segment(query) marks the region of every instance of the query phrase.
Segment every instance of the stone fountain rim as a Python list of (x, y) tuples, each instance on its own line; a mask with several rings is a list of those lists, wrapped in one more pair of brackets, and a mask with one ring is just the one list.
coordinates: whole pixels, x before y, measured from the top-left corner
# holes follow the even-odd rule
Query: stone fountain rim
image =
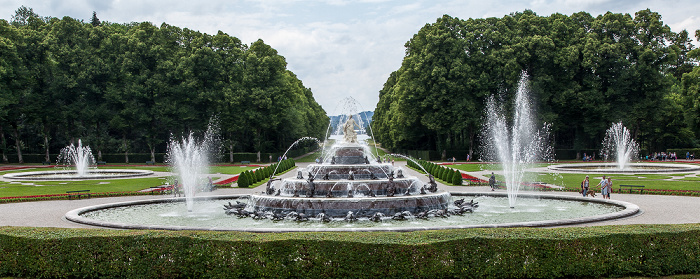
[(591, 167), (595, 166), (604, 167), (617, 166), (617, 163), (577, 163), (575, 164), (557, 164), (548, 166), (547, 168), (554, 171), (577, 173), (594, 173), (598, 174), (619, 173), (619, 174), (624, 173), (633, 174), (640, 173), (675, 173), (693, 171), (700, 171), (700, 166), (686, 164), (670, 163), (628, 163), (629, 166), (643, 166), (658, 167), (658, 170), (651, 169), (647, 170), (636, 170), (594, 169), (588, 170), (579, 168), (584, 167)]
[[(600, 215), (568, 219), (492, 224), (461, 225), (442, 227), (400, 227), (350, 228), (220, 228), (216, 227), (208, 228), (185, 226), (139, 225), (120, 223), (105, 222), (82, 217), (81, 214), (93, 211), (117, 207), (170, 202), (184, 202), (186, 198), (175, 198), (157, 199), (112, 203), (85, 207), (72, 210), (66, 213), (64, 217), (70, 221), (87, 225), (110, 228), (123, 229), (174, 230), (226, 231), (235, 231), (260, 233), (283, 232), (311, 232), (370, 231), (388, 231), (401, 232), (433, 230), (484, 228), (540, 227), (553, 227), (598, 222), (634, 216), (640, 212), (640, 207), (632, 203), (616, 200), (608, 200), (562, 195), (521, 193), (517, 197), (522, 198), (555, 199), (598, 203), (621, 207), (621, 211)], [(485, 192), (481, 193), (449, 193), (454, 196), (466, 197), (471, 196), (475, 197), (480, 196), (507, 197), (507, 193), (500, 193)], [(227, 199), (249, 197), (249, 194), (196, 197), (194, 200)]]
[(154, 172), (149, 170), (121, 169), (98, 169), (96, 170), (89, 170), (88, 173), (120, 173), (120, 175), (108, 175), (96, 177), (86, 176), (88, 177), (28, 177), (32, 175), (45, 174), (56, 174), (54, 175), (77, 173), (77, 170), (61, 170), (37, 171), (11, 173), (3, 175), (3, 179), (35, 181), (53, 181), (86, 180), (104, 179), (127, 178), (145, 176), (154, 174)]

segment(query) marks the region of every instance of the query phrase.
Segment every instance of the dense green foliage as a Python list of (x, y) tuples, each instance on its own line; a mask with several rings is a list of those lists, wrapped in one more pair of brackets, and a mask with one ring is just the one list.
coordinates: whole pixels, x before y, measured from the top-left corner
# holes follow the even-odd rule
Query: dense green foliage
[(46, 154), (45, 161), (52, 161), (49, 156), (79, 138), (99, 157), (102, 153), (122, 153), (128, 158), (128, 153), (139, 152), (155, 154), (165, 152), (170, 135), (177, 137), (193, 131), (205, 131), (211, 118), (217, 118), (221, 128), (221, 140), (227, 152), (273, 152), (283, 150), (297, 139), (305, 136), (322, 137), (328, 124), (326, 113), (314, 99), (311, 91), (287, 68), (285, 59), (260, 39), (248, 46), (238, 39), (222, 32), (212, 35), (164, 24), (158, 27), (148, 22), (123, 24), (100, 22), (94, 14), (90, 24), (68, 17), (60, 18), (41, 18), (30, 9), (21, 7), (10, 23), (0, 19), (0, 147), (3, 162), (22, 162), (22, 153)]
[(634, 15), (610, 13), (594, 17), (584, 12), (567, 15), (538, 16), (530, 10), (497, 18), (463, 20), (445, 15), (434, 23), (426, 25), (406, 43), (406, 53), (401, 68), (391, 74), (380, 93), (374, 117), (374, 134), (384, 147), (397, 150), (437, 150), (444, 156), (443, 150), (477, 150), (486, 98), (493, 95), (506, 104), (512, 103), (521, 73), (527, 72), (539, 122), (551, 123), (553, 145), (559, 149), (599, 149), (606, 130), (612, 123), (622, 121), (645, 151), (663, 151), (667, 148), (697, 146), (700, 133), (700, 92), (700, 67), (694, 66), (700, 54), (692, 45), (686, 31), (675, 33), (662, 23), (660, 14), (644, 9)]
[(451, 230), (407, 232), (339, 232), (258, 234), (239, 232), (147, 231), (0, 227), (0, 276), (44, 278), (327, 278), (590, 278), (636, 276), (657, 276), (700, 273), (700, 229), (697, 224), (678, 225), (647, 225), (541, 229), (536, 228)]

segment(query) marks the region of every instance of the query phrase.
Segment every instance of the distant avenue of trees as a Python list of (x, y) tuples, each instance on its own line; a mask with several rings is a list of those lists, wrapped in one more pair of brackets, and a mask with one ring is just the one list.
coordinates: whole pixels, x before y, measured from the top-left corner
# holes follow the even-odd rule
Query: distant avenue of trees
[(305, 136), (322, 138), (329, 123), (326, 113), (314, 99), (311, 91), (287, 68), (285, 59), (260, 39), (248, 46), (238, 39), (221, 32), (211, 35), (163, 23), (159, 28), (148, 22), (123, 24), (100, 21), (94, 12), (90, 23), (68, 17), (59, 18), (39, 17), (31, 8), (20, 7), (10, 21), (0, 20), (0, 148), (3, 162), (22, 162), (22, 153), (45, 154), (47, 160), (54, 160), (48, 157), (79, 138), (96, 153), (150, 153), (153, 161), (156, 154), (165, 152), (170, 135), (178, 137), (193, 131), (204, 131), (211, 117), (219, 118), (224, 151), (230, 152), (272, 152), (286, 149), (293, 141)]
[[(674, 147), (697, 147), (700, 134), (700, 50), (694, 49), (687, 31), (675, 33), (662, 22), (660, 14), (647, 10), (638, 11), (635, 15), (610, 13), (594, 17), (583, 11), (570, 16), (559, 14), (540, 16), (527, 10), (499, 18), (471, 19), (463, 20), (445, 15), (434, 23), (426, 25), (406, 43), (406, 53), (401, 67), (390, 75), (381, 92), (373, 120), (375, 136), (387, 148), (413, 150), (477, 150), (486, 97), (497, 94), (504, 102), (511, 103), (521, 71), (526, 71), (529, 75), (539, 121), (551, 123), (554, 146), (559, 149), (595, 149), (600, 147), (606, 129), (614, 122), (622, 121), (645, 151), (660, 151)], [(700, 30), (694, 34), (700, 40)]]

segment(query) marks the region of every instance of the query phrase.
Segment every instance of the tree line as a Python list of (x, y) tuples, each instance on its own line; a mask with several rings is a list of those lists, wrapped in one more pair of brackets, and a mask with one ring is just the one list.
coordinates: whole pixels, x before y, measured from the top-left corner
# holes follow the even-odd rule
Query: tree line
[[(697, 147), (700, 129), (700, 68), (697, 64), (700, 52), (693, 47), (687, 31), (673, 32), (662, 21), (660, 15), (647, 9), (631, 15), (610, 12), (594, 17), (583, 11), (570, 16), (559, 14), (540, 16), (528, 10), (497, 18), (470, 19), (464, 20), (445, 15), (432, 24), (427, 24), (405, 44), (406, 53), (400, 68), (391, 74), (381, 90), (373, 121), (375, 136), (386, 148), (412, 150), (461, 150), (478, 151), (481, 126), (484, 119), (484, 108), (487, 97), (493, 95), (502, 102), (511, 104), (521, 72), (527, 72), (539, 122), (550, 122), (553, 145), (558, 149), (599, 149), (606, 130), (613, 123), (622, 121), (645, 151), (662, 151), (670, 147)], [(700, 30), (694, 34), (700, 40)]]
[(171, 136), (178, 137), (194, 131), (204, 131), (213, 117), (220, 122), (222, 146), (226, 152), (271, 152), (285, 150), (292, 142), (304, 136), (322, 137), (329, 121), (325, 111), (314, 99), (312, 93), (286, 66), (285, 58), (260, 39), (247, 46), (237, 38), (221, 32), (212, 35), (163, 23), (160, 27), (148, 22), (121, 24), (100, 21), (95, 13), (89, 23), (69, 17), (57, 18), (38, 16), (32, 9), (23, 6), (18, 9), (10, 21), (0, 20), (0, 145), (3, 162), (8, 162), (8, 154), (15, 154), (19, 163), (23, 162), (22, 153), (45, 154), (46, 160), (51, 161), (50, 155), (79, 138), (99, 156), (104, 152), (127, 154), (136, 152), (149, 153), (154, 162), (156, 153), (164, 153)]

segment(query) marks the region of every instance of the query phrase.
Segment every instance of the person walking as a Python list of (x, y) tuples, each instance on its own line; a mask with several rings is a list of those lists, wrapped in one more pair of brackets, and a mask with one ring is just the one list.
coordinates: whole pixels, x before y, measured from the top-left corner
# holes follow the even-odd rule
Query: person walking
[(489, 179), (489, 184), (491, 188), (492, 191), (495, 191), (495, 186), (496, 180), (495, 175), (492, 171), (492, 174), (490, 178)]
[(583, 197), (586, 197), (589, 189), (589, 176), (586, 176), (584, 180), (582, 181), (581, 185), (581, 189)]
[(606, 185), (607, 187), (607, 199), (610, 199), (610, 195), (612, 191), (612, 188), (613, 184), (611, 180), (611, 177), (609, 177), (608, 176)]

